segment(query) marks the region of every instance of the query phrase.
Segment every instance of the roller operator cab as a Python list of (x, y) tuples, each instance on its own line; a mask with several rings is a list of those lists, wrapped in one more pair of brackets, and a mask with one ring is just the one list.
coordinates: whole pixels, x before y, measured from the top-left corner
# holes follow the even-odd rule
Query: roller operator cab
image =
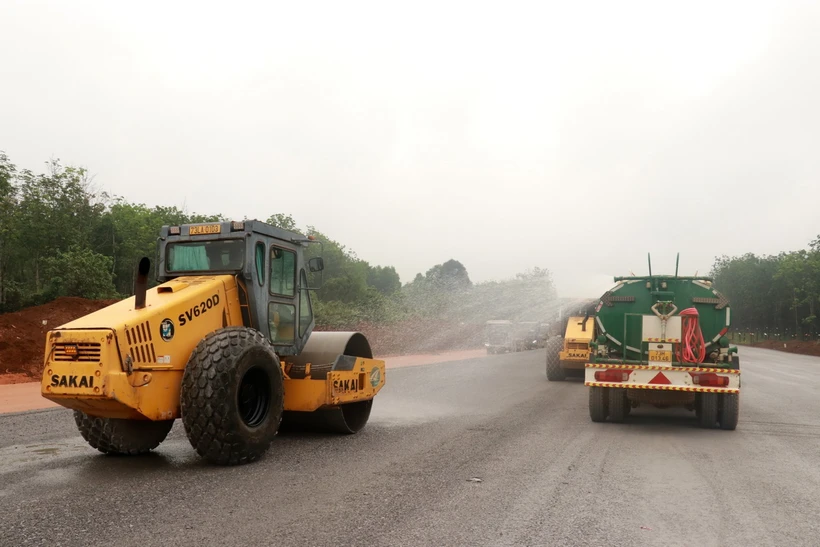
[(676, 275), (653, 275), (650, 260), (648, 276), (616, 277), (614, 286), (600, 297), (587, 330), (592, 339), (588, 345), (588, 358), (583, 368), (585, 384), (589, 389), (589, 411), (592, 422), (623, 421), (632, 409), (644, 404), (660, 408), (681, 407), (694, 411), (701, 427), (734, 430), (738, 422), (741, 375), (739, 357), (726, 336), (730, 328), (731, 312), (728, 299), (714, 287), (710, 277), (684, 277)]
[(150, 262), (146, 257), (140, 262), (134, 296), (54, 329), (47, 334), (41, 391), (44, 397), (72, 410), (80, 433), (91, 446), (105, 453), (140, 454), (158, 447), (179, 417), (190, 442), (199, 455), (213, 463), (232, 466), (261, 458), (281, 429), (308, 428), (347, 434), (359, 432), (369, 420), (373, 399), (385, 384), (385, 362), (374, 359), (368, 340), (359, 332), (315, 332), (311, 279), (321, 276), (324, 265), (321, 256), (305, 257), (314, 240), (255, 220), (163, 227), (158, 239), (156, 265), (158, 286), (146, 289)]

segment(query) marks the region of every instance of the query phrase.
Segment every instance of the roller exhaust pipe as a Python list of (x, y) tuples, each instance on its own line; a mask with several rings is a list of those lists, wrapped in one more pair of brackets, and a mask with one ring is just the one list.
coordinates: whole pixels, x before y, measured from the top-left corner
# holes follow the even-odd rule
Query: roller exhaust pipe
[(150, 270), (150, 259), (144, 256), (140, 261), (138, 266), (137, 275), (134, 288), (135, 298), (135, 309), (142, 309), (145, 307), (146, 295), (148, 283), (148, 274)]

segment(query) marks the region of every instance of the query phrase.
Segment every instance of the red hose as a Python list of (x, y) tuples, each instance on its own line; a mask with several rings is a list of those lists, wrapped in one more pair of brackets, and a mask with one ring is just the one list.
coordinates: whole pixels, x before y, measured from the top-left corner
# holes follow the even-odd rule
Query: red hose
[(692, 307), (681, 311), (683, 338), (678, 348), (678, 358), (681, 362), (692, 363), (702, 363), (705, 357), (705, 343), (698, 322), (698, 312), (696, 308)]

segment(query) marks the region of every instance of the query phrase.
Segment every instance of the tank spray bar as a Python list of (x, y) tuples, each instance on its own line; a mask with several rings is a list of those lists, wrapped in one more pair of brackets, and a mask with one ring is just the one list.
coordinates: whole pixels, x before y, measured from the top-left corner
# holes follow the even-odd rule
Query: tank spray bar
[[(656, 316), (660, 318), (661, 322), (661, 338), (664, 342), (666, 339), (666, 333), (667, 321), (677, 310), (677, 308), (673, 302), (669, 301), (658, 301), (653, 305), (651, 309)], [(663, 306), (663, 312), (658, 311), (659, 306)]]

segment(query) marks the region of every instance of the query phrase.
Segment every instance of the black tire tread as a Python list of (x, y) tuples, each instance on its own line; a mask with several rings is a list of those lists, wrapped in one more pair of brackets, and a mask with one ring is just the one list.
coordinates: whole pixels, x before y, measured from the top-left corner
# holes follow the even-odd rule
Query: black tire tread
[(566, 372), (561, 365), (559, 355), (559, 353), (563, 347), (563, 337), (557, 336), (549, 339), (546, 345), (546, 373), (548, 381), (562, 381), (566, 379)]
[(116, 455), (138, 455), (146, 453), (158, 447), (167, 436), (173, 426), (174, 420), (168, 420), (158, 421), (105, 418), (88, 415), (76, 409), (73, 414), (79, 431), (88, 444), (102, 453)]
[(606, 419), (608, 414), (607, 393), (606, 389), (598, 386), (591, 386), (589, 389), (589, 411), (590, 417), (593, 422), (604, 422)]
[[(261, 442), (248, 443), (225, 418), (233, 402), (228, 390), (232, 371), (236, 361), (246, 350), (259, 346), (269, 349), (277, 366), (271, 366), (269, 372), (278, 376), (278, 384), (283, 387), (284, 381), (281, 366), (266, 338), (258, 331), (244, 327), (226, 327), (211, 333), (203, 338), (192, 353), (183, 376), (181, 395), (182, 420), (190, 443), (201, 457), (217, 465), (240, 465), (258, 460), (268, 449), (273, 440), (273, 435)], [(277, 421), (278, 430), (284, 408), (284, 393), (282, 388), (281, 392), (273, 396), (270, 411)]]
[(719, 399), (717, 393), (700, 393), (700, 413), (698, 417), (700, 427), (705, 428), (712, 429), (717, 427), (719, 406)]
[(721, 395), (719, 415), (720, 428), (724, 430), (735, 430), (738, 422), (739, 414), (739, 393), (727, 393)]
[(600, 388), (608, 390), (608, 412), (610, 421), (617, 423), (623, 422), (627, 413), (626, 408), (628, 404), (626, 397), (625, 389), (620, 388)]

